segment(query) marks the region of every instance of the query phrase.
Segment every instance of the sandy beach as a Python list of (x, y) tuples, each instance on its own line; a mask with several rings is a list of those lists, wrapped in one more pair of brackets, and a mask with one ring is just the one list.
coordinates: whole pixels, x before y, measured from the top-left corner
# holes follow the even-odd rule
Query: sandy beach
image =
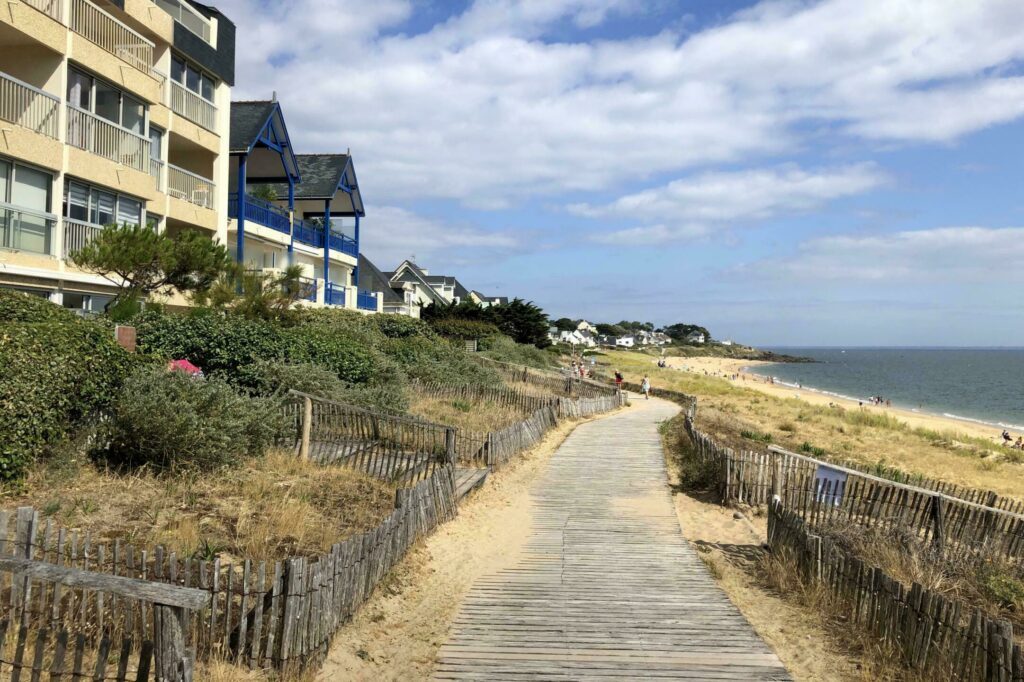
[[(767, 383), (765, 377), (745, 371), (750, 367), (777, 364), (761, 361), (708, 357), (667, 357), (668, 366), (679, 370), (725, 378), (733, 384), (750, 388), (771, 395), (784, 398), (796, 398), (815, 405), (839, 404), (846, 408), (858, 409), (858, 401), (839, 398), (821, 393), (807, 387), (797, 388)], [(952, 431), (970, 436), (988, 439), (1000, 444), (1002, 429), (964, 420), (899, 408), (869, 405), (865, 404), (861, 409), (887, 413), (904, 421), (912, 427), (918, 427), (941, 431)]]

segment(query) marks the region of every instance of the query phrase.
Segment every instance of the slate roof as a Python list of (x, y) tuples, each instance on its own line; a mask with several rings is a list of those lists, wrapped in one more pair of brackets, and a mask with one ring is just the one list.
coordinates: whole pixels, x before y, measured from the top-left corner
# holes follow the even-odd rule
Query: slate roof
[(359, 287), (364, 290), (381, 293), (382, 299), (385, 303), (404, 303), (404, 298), (391, 287), (389, 275), (380, 271), (366, 256), (360, 254), (358, 262), (359, 272)]
[(240, 101), (231, 103), (230, 116), (229, 152), (247, 152), (258, 137), (276, 105), (275, 101)]
[[(349, 154), (298, 154), (296, 158), (301, 180), (295, 187), (295, 198), (312, 200), (334, 198), (343, 174), (349, 162)], [(276, 183), (272, 185), (279, 196), (287, 196), (288, 186), (284, 183)]]

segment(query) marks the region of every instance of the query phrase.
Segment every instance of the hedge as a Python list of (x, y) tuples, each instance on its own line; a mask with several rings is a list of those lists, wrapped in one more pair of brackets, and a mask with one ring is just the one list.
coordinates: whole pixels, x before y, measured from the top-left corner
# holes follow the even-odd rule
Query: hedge
[(41, 297), (7, 289), (0, 288), (0, 323), (20, 322), (25, 323), (54, 322), (72, 322), (77, 320), (76, 314)]
[(138, 358), (127, 353), (116, 344), (108, 327), (102, 324), (72, 318), (67, 322), (7, 323), (0, 332), (0, 433), (0, 478), (10, 480), (18, 477), (30, 460), (43, 454), (48, 446), (62, 438), (109, 406), (130, 370), (139, 362)]
[(462, 340), (476, 340), (501, 334), (497, 326), (488, 322), (455, 318), (440, 318), (431, 322), (433, 329), (442, 336)]

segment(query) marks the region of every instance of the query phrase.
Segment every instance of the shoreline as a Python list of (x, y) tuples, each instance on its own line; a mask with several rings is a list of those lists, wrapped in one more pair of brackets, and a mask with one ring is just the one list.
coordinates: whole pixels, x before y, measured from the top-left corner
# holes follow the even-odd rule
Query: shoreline
[[(750, 388), (769, 395), (784, 398), (795, 398), (814, 405), (826, 406), (830, 403), (840, 405), (845, 408), (860, 409), (888, 414), (905, 422), (910, 426), (942, 431), (953, 431), (966, 435), (991, 440), (993, 444), (1002, 447), (1001, 435), (1004, 428), (1014, 432), (1014, 427), (994, 425), (977, 420), (898, 407), (888, 407), (869, 404), (858, 406), (858, 399), (836, 395), (823, 389), (806, 386), (800, 388), (777, 382), (773, 384), (765, 382), (765, 375), (748, 371), (752, 367), (760, 367), (778, 364), (770, 361), (707, 357), (668, 357), (668, 367), (697, 374), (705, 374), (725, 379), (731, 384)], [(1015, 436), (1024, 430), (1017, 427)], [(736, 380), (731, 375), (739, 375)]]

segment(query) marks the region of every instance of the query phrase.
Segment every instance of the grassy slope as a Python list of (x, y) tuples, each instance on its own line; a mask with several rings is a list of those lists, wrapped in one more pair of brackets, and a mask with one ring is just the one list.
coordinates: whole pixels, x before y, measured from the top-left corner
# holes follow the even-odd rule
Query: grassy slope
[(796, 451), (805, 444), (823, 449), (828, 457), (874, 464), (881, 460), (906, 471), (1024, 499), (1024, 470), (1021, 465), (991, 457), (992, 445), (986, 441), (951, 433), (908, 428), (903, 422), (885, 414), (837, 410), (814, 406), (797, 399), (783, 399), (729, 384), (723, 379), (656, 367), (652, 356), (636, 352), (614, 352), (599, 360), (609, 373), (614, 368), (624, 372), (628, 381), (637, 381), (645, 373), (649, 374), (655, 391), (660, 387), (698, 395), (701, 427), (718, 435), (735, 446), (747, 449), (762, 449), (765, 443), (740, 436), (744, 432), (771, 437), (771, 442)]

